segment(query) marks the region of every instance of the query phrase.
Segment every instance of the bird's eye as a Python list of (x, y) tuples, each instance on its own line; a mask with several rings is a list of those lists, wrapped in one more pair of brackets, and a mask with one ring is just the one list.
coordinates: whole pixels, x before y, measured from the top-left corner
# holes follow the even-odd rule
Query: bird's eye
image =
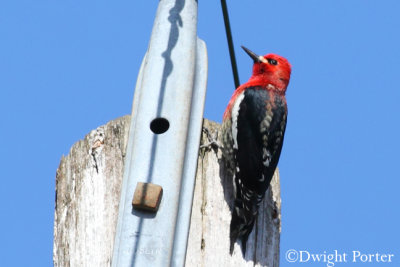
[(269, 63), (269, 64), (273, 65), (277, 65), (279, 63), (274, 59), (267, 59)]

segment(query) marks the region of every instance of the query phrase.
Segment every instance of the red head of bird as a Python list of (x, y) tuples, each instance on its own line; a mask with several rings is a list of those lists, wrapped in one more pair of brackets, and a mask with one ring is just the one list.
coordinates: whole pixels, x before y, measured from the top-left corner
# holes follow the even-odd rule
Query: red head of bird
[(285, 94), (286, 89), (289, 83), (291, 71), (291, 66), (289, 62), (284, 58), (278, 55), (274, 54), (269, 54), (262, 56), (257, 55), (250, 50), (242, 46), (246, 53), (254, 60), (253, 71), (252, 76), (246, 84), (246, 86), (260, 86), (267, 87), (271, 84), (277, 92), (281, 94)]

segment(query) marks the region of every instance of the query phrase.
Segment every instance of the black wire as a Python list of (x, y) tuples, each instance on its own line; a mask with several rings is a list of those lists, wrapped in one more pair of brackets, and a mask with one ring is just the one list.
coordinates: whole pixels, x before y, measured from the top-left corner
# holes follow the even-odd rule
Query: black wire
[(235, 88), (238, 88), (240, 84), (237, 67), (234, 48), (233, 43), (231, 30), (230, 25), (228, 12), (226, 2), (225, 0), (221, 0), (221, 3), (224, 20), (225, 27), (227, 40), (228, 44), (230, 57), (233, 75), (234, 77)]

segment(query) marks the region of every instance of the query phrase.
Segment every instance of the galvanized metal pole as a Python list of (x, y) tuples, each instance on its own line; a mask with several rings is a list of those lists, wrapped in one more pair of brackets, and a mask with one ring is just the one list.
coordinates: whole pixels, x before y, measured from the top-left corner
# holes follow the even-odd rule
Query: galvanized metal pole
[[(200, 140), (207, 79), (207, 54), (204, 42), (197, 38), (197, 0), (162, 0), (159, 4), (147, 53), (143, 61), (136, 85), (125, 166), (112, 264), (112, 266), (184, 266), (193, 193), (198, 151)], [(132, 209), (132, 198), (138, 182), (152, 183), (162, 186), (163, 194), (158, 213), (150, 213)]]

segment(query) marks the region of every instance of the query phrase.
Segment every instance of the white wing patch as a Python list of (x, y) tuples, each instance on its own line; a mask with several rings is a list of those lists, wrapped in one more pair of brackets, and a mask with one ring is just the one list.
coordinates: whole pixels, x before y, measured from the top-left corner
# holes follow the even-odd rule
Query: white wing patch
[(232, 130), (232, 136), (234, 143), (234, 148), (237, 149), (238, 149), (237, 136), (237, 131), (238, 133), (237, 126), (237, 121), (239, 113), (240, 105), (242, 101), (244, 98), (244, 93), (241, 93), (237, 98), (232, 109), (231, 117), (232, 119), (232, 126), (231, 124)]

